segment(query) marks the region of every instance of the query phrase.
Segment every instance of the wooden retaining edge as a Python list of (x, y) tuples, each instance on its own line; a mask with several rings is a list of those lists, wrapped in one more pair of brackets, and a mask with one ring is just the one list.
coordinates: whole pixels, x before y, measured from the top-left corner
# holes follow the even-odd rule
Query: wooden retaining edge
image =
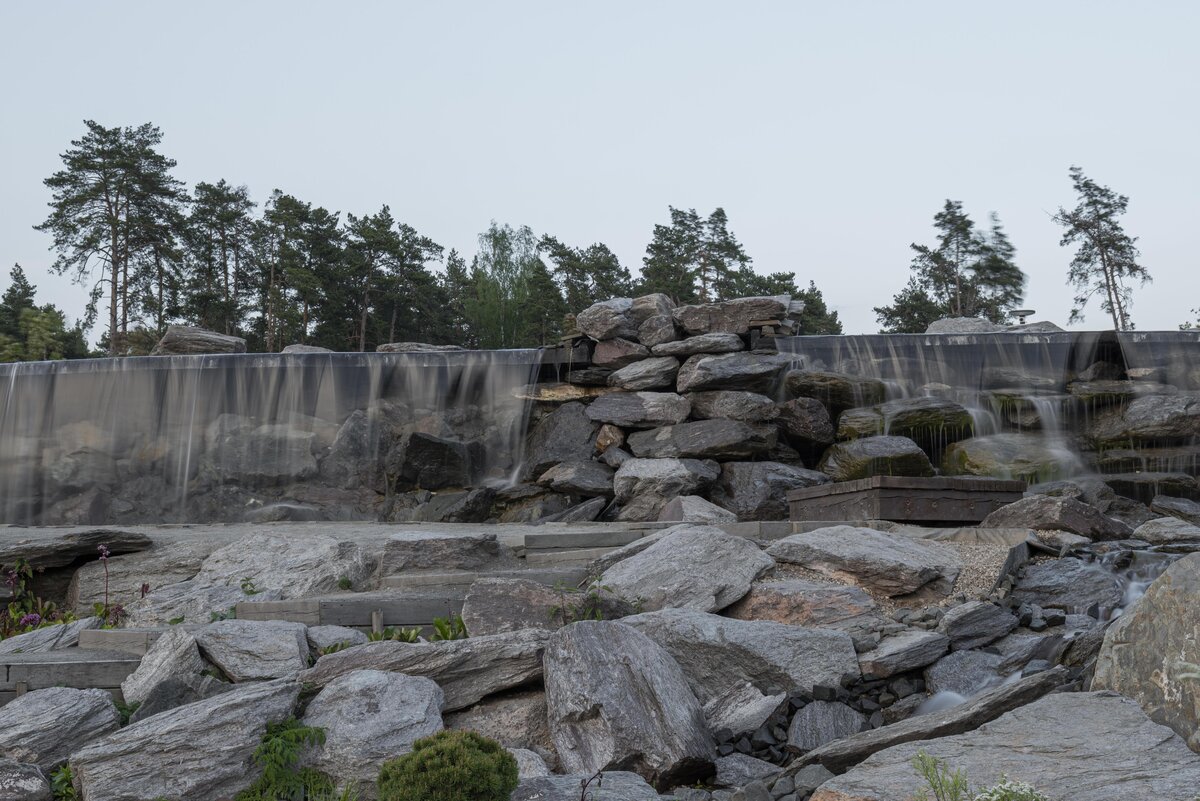
[(384, 577), (381, 581), (382, 588), (410, 590), (420, 592), (467, 588), (477, 580), (489, 578), (510, 579), (524, 579), (553, 587), (559, 584), (574, 586), (585, 577), (586, 572), (577, 566), (533, 568), (493, 571), (406, 572)]
[(450, 590), (439, 593), (390, 592), (386, 591), (275, 601), (243, 602), (236, 605), (236, 618), (248, 620), (282, 620), (303, 623), (310, 626), (323, 625), (336, 625), (360, 628), (430, 626), (435, 618), (461, 613), (466, 588), (461, 591)]
[(0, 656), (0, 705), (26, 692), (60, 686), (83, 689), (97, 688), (106, 690), (119, 697), (121, 682), (137, 668), (141, 658), (126, 653), (69, 648), (45, 653), (11, 654)]

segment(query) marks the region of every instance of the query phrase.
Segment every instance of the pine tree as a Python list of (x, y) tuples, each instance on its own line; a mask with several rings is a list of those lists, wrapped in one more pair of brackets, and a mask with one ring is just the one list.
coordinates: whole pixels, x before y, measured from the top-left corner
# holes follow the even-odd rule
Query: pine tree
[(787, 292), (804, 303), (804, 310), (797, 315), (797, 333), (803, 335), (818, 335), (843, 334), (843, 329), (837, 311), (830, 311), (820, 290), (816, 286), (811, 280), (807, 290)]
[(15, 264), (10, 273), (10, 285), (0, 297), (0, 335), (15, 337), (20, 336), (20, 318), (22, 310), (35, 307), (36, 288), (27, 279), (23, 270), (19, 264)]
[(1073, 323), (1082, 320), (1085, 307), (1093, 296), (1100, 295), (1100, 307), (1110, 314), (1115, 331), (1133, 330), (1129, 312), (1133, 297), (1126, 280), (1138, 280), (1142, 286), (1152, 280), (1148, 270), (1138, 263), (1140, 252), (1136, 246), (1137, 238), (1126, 234), (1118, 218), (1126, 212), (1129, 198), (1089, 179), (1078, 166), (1072, 166), (1069, 171), (1074, 188), (1078, 196), (1078, 205), (1070, 211), (1060, 207), (1053, 219), (1064, 228), (1060, 246), (1079, 245), (1068, 272), (1068, 280), (1077, 291), (1070, 319)]
[(703, 224), (695, 210), (682, 210), (669, 206), (671, 221), (669, 225), (656, 224), (644, 258), (639, 290), (640, 294), (659, 293), (667, 294), (676, 304), (688, 304), (697, 302), (699, 295), (697, 291), (697, 268), (700, 258)]
[(728, 218), (723, 208), (717, 207), (703, 223), (696, 274), (699, 284), (698, 296), (701, 302), (716, 301), (757, 294), (753, 290), (758, 277), (750, 267), (751, 260), (735, 236), (728, 228)]
[(445, 272), (441, 280), (442, 290), (447, 300), (448, 334), (447, 341), (452, 344), (458, 344), (464, 347), (473, 347), (478, 344), (468, 316), (468, 309), (474, 302), (474, 284), (465, 261), (457, 251), (453, 249), (447, 254)]
[(44, 181), (53, 192), (48, 219), (36, 228), (51, 234), (58, 257), (52, 268), (57, 274), (72, 273), (80, 284), (91, 283), (99, 295), (106, 286), (109, 303), (108, 343), (112, 356), (122, 351), (122, 337), (139, 318), (145, 297), (137, 295), (138, 283), (145, 282), (148, 265), (155, 263), (153, 252), (167, 249), (164, 233), (175, 224), (177, 208), (187, 200), (181, 184), (169, 174), (176, 163), (155, 150), (162, 140), (161, 130), (149, 123), (133, 128), (107, 128), (87, 119), (85, 134), (61, 156), (65, 168)]
[(559, 286), (569, 314), (578, 312), (599, 301), (611, 298), (628, 296), (632, 291), (632, 279), (627, 268), (621, 265), (616, 255), (603, 243), (595, 243), (584, 249), (566, 246), (553, 236), (543, 236), (539, 244), (540, 251), (544, 252), (553, 265), (552, 272)]
[(245, 186), (232, 186), (222, 178), (215, 184), (200, 182), (195, 186), (191, 210), (186, 227), (187, 268), (183, 301), (184, 315), (203, 327), (233, 335), (242, 330), (252, 279), (250, 272), (254, 204)]

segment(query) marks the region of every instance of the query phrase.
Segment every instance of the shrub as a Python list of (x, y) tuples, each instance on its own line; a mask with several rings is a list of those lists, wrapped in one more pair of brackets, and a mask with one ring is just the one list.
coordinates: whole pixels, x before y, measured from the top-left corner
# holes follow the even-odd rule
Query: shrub
[(518, 770), (515, 758), (499, 743), (470, 731), (444, 731), (416, 741), (412, 753), (383, 763), (379, 780), (379, 801), (507, 801), (518, 785)]
[(1005, 778), (1000, 783), (989, 789), (979, 792), (975, 797), (974, 801), (1050, 801), (1047, 797), (1028, 784), (1021, 782), (1015, 782)]

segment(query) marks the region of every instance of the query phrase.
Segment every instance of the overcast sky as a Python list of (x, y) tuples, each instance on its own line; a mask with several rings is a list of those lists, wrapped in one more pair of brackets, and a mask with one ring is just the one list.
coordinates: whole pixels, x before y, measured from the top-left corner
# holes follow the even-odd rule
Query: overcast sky
[[(708, 212), (721, 205), (760, 272), (795, 271), (802, 284), (814, 279), (851, 334), (878, 330), (871, 307), (885, 303), (907, 281), (911, 242), (932, 240), (931, 218), (947, 198), (960, 199), (978, 223), (996, 210), (1018, 250), (1018, 262), (1030, 277), (1026, 301), (1043, 318), (1065, 324), (1073, 295), (1064, 282), (1070, 255), (1049, 215), (1073, 199), (1067, 171), (1071, 163), (1132, 199), (1126, 222), (1155, 281), (1135, 294), (1133, 316), (1140, 330), (1175, 328), (1200, 304), (1196, 233), (1200, 224), (1199, 2), (1036, 2), (569, 2), (45, 2), (9, 0), (0, 4), (0, 290), (12, 262), (21, 262), (45, 299), (78, 316), (86, 293), (67, 279), (47, 275), (49, 237), (31, 229), (45, 218), (48, 192), (42, 184), (87, 117), (109, 126), (156, 123), (182, 180), (245, 183), (260, 204), (275, 187), (332, 210), (362, 214), (389, 203), (395, 216), (442, 244), (470, 254), (490, 220), (528, 226), (575, 245), (605, 242), (636, 272), (654, 223), (666, 221), (668, 204)], [(1107, 319), (1094, 303), (1082, 328), (1107, 328)]]

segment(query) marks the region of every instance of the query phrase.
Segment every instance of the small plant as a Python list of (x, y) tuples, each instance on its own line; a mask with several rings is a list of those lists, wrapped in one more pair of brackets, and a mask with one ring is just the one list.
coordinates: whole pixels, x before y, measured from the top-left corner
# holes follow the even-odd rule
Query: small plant
[(325, 733), (321, 728), (303, 726), (293, 718), (280, 723), (269, 724), (260, 744), (255, 751), (254, 759), (262, 769), (262, 773), (251, 786), (236, 796), (236, 801), (294, 801), (300, 799), (307, 801), (353, 801), (357, 794), (351, 789), (338, 792), (331, 777), (311, 767), (299, 767), (305, 749), (324, 745)]
[[(594, 780), (595, 788), (598, 793), (602, 789), (603, 775), (603, 771), (598, 771), (594, 774), (580, 782), (580, 801), (589, 801), (588, 789)], [(594, 799), (595, 795), (590, 798)]]
[(384, 641), (395, 641), (409, 643), (416, 643), (420, 641), (421, 629), (416, 627), (407, 628), (403, 627), (399, 628), (386, 627), (381, 631), (377, 632), (373, 631), (368, 634), (368, 640), (373, 642)]
[(255, 583), (251, 577), (244, 577), (240, 583), (240, 588), (245, 595), (252, 596), (258, 594), (259, 590), (256, 588)]
[(23, 559), (17, 559), (12, 567), (2, 569), (4, 578), (9, 587), (11, 598), (0, 618), (0, 639), (11, 637), (44, 627), (74, 620), (74, 616), (68, 612), (60, 612), (55, 604), (37, 597), (29, 585), (35, 572), (29, 562)]
[(219, 621), (236, 619), (236, 605), (223, 612), (214, 612), (210, 613), (210, 622), (217, 622)]
[(51, 773), (51, 790), (54, 801), (76, 801), (78, 795), (74, 787), (73, 774), (69, 764), (65, 764)]
[(386, 801), (507, 801), (518, 785), (518, 770), (515, 758), (497, 742), (470, 731), (445, 730), (415, 742), (411, 753), (384, 763), (379, 776), (379, 800)]
[(920, 751), (912, 760), (913, 766), (919, 775), (926, 781), (927, 787), (920, 789), (916, 796), (917, 801), (971, 801), (969, 787), (966, 775), (960, 770), (951, 771), (947, 763)]
[(435, 617), (433, 621), (434, 632), (430, 637), (430, 641), (444, 641), (466, 639), (469, 635), (461, 616), (451, 613), (449, 618)]
[(173, 626), (183, 623), (185, 619), (184, 616), (178, 616), (168, 620), (168, 624)]
[(348, 576), (341, 576), (338, 580), (337, 585), (340, 590), (347, 591), (352, 589), (353, 585)]
[(1015, 782), (1003, 777), (1001, 782), (989, 789), (981, 791), (974, 797), (974, 801), (1050, 801), (1048, 797), (1038, 791), (1030, 785), (1022, 782)]
[(337, 642), (318, 650), (318, 655), (321, 656), (339, 652), (345, 649), (349, 646), (349, 643), (343, 642)]
[(123, 701), (114, 701), (115, 705), (119, 714), (120, 722), (120, 726), (125, 727), (129, 722), (131, 717), (140, 706), (140, 702), (135, 702), (127, 704)]

